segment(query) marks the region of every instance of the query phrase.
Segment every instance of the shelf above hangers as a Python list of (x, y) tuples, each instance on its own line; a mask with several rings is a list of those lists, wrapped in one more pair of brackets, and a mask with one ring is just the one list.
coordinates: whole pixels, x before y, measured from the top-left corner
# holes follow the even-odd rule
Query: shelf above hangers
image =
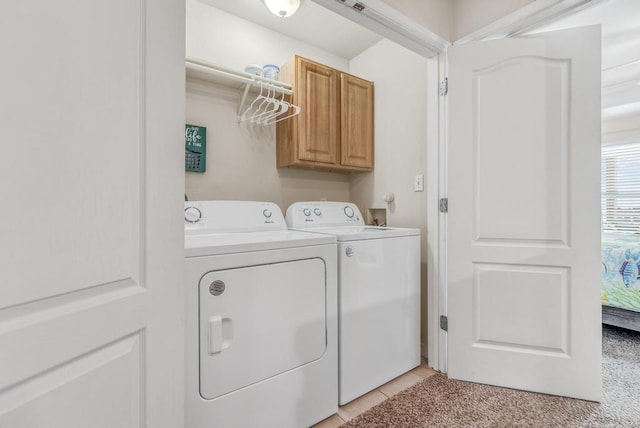
[(201, 80), (235, 88), (236, 89), (244, 89), (243, 94), (238, 109), (240, 115), (245, 104), (247, 96), (251, 88), (258, 88), (262, 85), (267, 85), (286, 95), (292, 95), (293, 93), (291, 84), (251, 74), (215, 64), (197, 58), (187, 57), (185, 62), (186, 68), (186, 77)]

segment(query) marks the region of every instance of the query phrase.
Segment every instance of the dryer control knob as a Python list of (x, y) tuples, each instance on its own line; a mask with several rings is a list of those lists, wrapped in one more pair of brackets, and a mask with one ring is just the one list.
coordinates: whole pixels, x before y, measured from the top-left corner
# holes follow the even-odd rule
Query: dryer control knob
[(345, 215), (350, 218), (353, 218), (355, 213), (354, 214), (354, 210), (349, 206), (345, 206), (344, 211)]
[(311, 215), (311, 210), (308, 208), (304, 208), (303, 210), (303, 214), (308, 217), (309, 216)]
[(316, 216), (320, 216), (322, 213), (321, 209), (320, 208), (316, 208), (315, 207), (314, 212)]
[(190, 207), (185, 208), (185, 221), (189, 223), (196, 223), (200, 221), (202, 216), (202, 215), (201, 211), (197, 208), (192, 206)]
[(263, 212), (264, 217), (268, 219), (272, 216), (272, 212), (268, 209), (264, 209)]

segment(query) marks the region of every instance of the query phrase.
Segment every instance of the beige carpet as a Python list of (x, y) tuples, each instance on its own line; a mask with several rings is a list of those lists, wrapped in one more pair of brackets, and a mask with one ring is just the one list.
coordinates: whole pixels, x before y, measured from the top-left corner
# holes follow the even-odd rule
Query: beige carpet
[(603, 356), (604, 400), (602, 404), (578, 400), (495, 387), (448, 379), (445, 375), (437, 374), (400, 393), (344, 424), (343, 428), (362, 427), (370, 428), (411, 427), (617, 427), (640, 427), (640, 334), (606, 326), (603, 330)]

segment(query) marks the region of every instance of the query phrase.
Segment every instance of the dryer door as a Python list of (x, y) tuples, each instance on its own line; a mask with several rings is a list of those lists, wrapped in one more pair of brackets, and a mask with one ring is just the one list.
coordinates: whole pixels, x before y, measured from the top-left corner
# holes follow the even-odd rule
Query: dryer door
[(326, 349), (326, 302), (324, 261), (319, 258), (301, 260), (208, 272), (201, 280), (199, 286), (200, 332), (200, 395), (206, 399), (213, 399), (321, 358)]

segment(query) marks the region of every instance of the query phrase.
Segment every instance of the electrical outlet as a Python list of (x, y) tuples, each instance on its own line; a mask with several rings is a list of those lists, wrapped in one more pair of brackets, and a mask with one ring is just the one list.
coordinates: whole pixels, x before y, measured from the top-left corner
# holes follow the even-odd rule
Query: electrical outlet
[(420, 192), (424, 191), (424, 176), (423, 174), (419, 174), (414, 177), (414, 191), (416, 192)]

